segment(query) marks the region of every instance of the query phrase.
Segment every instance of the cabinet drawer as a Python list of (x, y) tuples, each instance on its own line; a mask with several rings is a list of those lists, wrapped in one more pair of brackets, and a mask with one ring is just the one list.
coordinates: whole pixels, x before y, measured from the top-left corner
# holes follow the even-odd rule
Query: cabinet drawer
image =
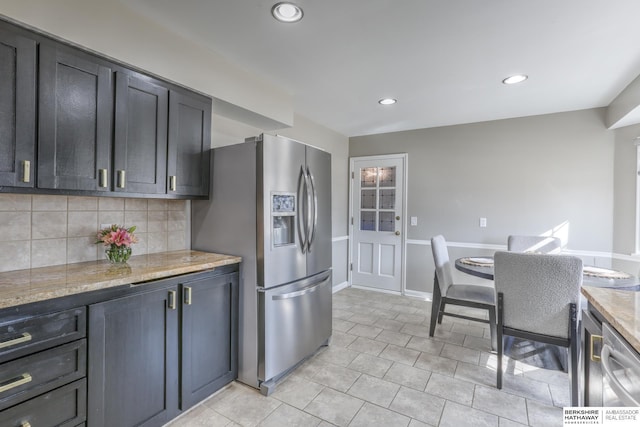
[(72, 427), (83, 425), (86, 418), (86, 380), (82, 379), (71, 384), (64, 386), (23, 403), (0, 412), (0, 425), (8, 427), (22, 427), (27, 424), (36, 427)]
[(14, 405), (53, 389), (86, 376), (86, 339), (78, 341), (64, 345), (0, 365), (0, 410)]
[(39, 316), (22, 319), (13, 322), (0, 325), (0, 363), (65, 343), (85, 337), (86, 333), (86, 307)]

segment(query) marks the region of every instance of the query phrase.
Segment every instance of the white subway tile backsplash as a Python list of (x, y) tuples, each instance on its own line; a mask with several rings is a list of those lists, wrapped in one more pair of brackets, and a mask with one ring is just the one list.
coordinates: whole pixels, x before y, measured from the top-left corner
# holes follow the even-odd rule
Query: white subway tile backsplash
[(7, 271), (77, 262), (105, 259), (103, 246), (95, 244), (96, 235), (101, 224), (117, 224), (129, 227), (135, 225), (139, 242), (133, 246), (133, 255), (184, 249), (189, 247), (188, 237), (189, 220), (187, 212), (188, 201), (176, 200), (134, 199), (98, 197), (60, 196), (0, 194), (0, 271)]

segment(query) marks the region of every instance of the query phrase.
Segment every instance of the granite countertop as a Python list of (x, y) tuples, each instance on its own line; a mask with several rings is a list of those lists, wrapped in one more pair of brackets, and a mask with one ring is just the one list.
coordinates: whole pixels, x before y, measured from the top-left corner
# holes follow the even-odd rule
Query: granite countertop
[(640, 292), (634, 291), (617, 290), (608, 288), (603, 288), (588, 286), (582, 286), (582, 293), (595, 309), (599, 311), (607, 322), (611, 324), (640, 354)]
[(211, 269), (222, 266), (241, 262), (241, 258), (237, 256), (186, 250), (132, 256), (125, 265), (114, 265), (105, 260), (13, 271), (0, 273), (0, 309), (60, 297), (122, 285), (126, 285)]

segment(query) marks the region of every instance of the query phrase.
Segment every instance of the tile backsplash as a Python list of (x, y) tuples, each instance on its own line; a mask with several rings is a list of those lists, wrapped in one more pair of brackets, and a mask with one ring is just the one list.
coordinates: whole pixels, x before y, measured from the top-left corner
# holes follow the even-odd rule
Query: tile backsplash
[(171, 200), (32, 195), (10, 194), (0, 194), (0, 272), (86, 261), (105, 259), (103, 246), (95, 244), (96, 235), (101, 224), (117, 224), (129, 227), (135, 225), (139, 243), (133, 245), (133, 255), (161, 252), (171, 250), (187, 249), (188, 200)]

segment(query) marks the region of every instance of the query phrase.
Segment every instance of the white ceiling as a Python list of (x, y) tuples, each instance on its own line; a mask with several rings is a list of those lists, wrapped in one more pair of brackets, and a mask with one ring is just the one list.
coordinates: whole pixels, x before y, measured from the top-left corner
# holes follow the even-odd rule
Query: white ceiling
[[(271, 17), (270, 10), (276, 0), (121, 0), (126, 4), (182, 36), (209, 47), (237, 65), (292, 93), (297, 113), (347, 136), (352, 136), (500, 119), (607, 106), (640, 72), (640, 0), (295, 0), (304, 10), (304, 19), (297, 24), (281, 24)], [(528, 74), (530, 79), (521, 85), (505, 86), (500, 80), (514, 73)], [(399, 103), (390, 107), (381, 106), (376, 101), (383, 97), (397, 98)]]

